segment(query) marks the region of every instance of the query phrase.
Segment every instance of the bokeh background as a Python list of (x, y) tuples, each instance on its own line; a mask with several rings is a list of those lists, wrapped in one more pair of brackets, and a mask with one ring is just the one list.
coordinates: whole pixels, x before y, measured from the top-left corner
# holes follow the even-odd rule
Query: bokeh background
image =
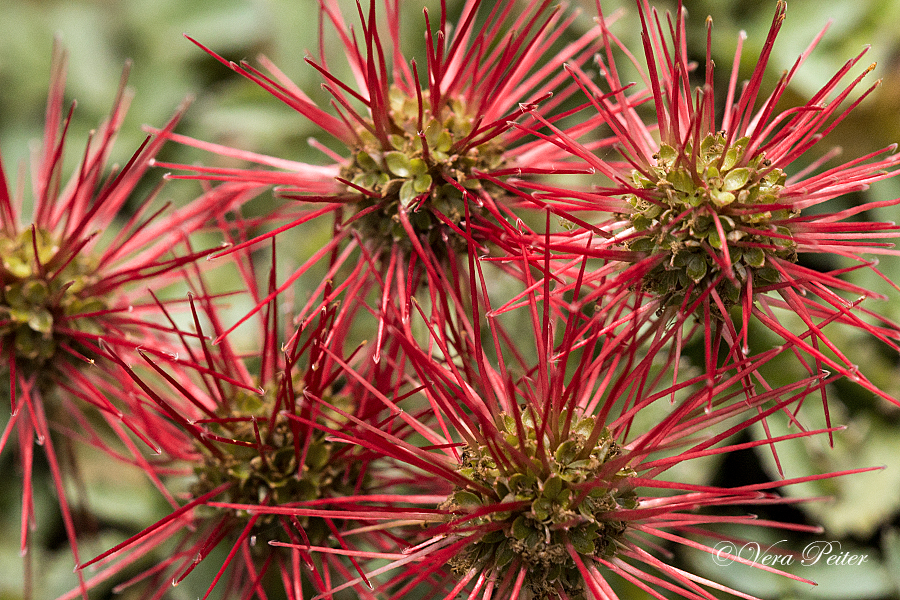
[[(317, 133), (313, 125), (245, 80), (228, 71), (183, 37), (185, 32), (230, 59), (252, 58), (263, 52), (312, 96), (322, 98), (317, 73), (302, 61), (308, 50), (317, 48), (317, 2), (307, 0), (0, 0), (0, 148), (7, 173), (15, 174), (41, 136), (52, 45), (57, 37), (69, 52), (68, 98), (78, 102), (70, 132), (69, 160), (75, 161), (85, 138), (109, 110), (126, 60), (132, 62), (128, 84), (136, 93), (114, 152), (114, 162), (124, 163), (144, 138), (143, 125), (162, 126), (186, 97), (194, 98), (178, 132), (290, 159), (316, 160), (306, 140)], [(830, 450), (821, 440), (797, 444), (781, 453), (787, 475), (884, 465), (884, 471), (789, 490), (808, 496), (832, 496), (832, 500), (759, 516), (822, 524), (826, 531), (818, 537), (743, 532), (764, 546), (787, 539), (779, 545), (798, 552), (817, 539), (841, 544), (841, 550), (869, 556), (864, 565), (793, 567), (792, 573), (819, 582), (816, 588), (734, 565), (722, 568), (703, 553), (679, 552), (675, 564), (767, 599), (900, 599), (900, 411), (845, 381), (830, 389), (833, 421), (849, 425)], [(845, 157), (856, 157), (900, 140), (900, 4), (896, 0), (792, 0), (770, 65), (768, 90), (830, 19), (830, 30), (795, 78), (785, 102), (799, 102), (810, 96), (849, 58), (871, 44), (866, 61), (879, 63), (870, 79), (883, 78), (883, 84), (821, 147), (843, 146)], [(90, 557), (165, 515), (166, 506), (137, 473), (110, 467), (96, 451), (75, 447), (84, 487), (72, 490), (77, 510), (84, 509), (83, 555)], [(720, 77), (728, 76), (739, 30), (747, 30), (742, 71), (749, 75), (774, 13), (775, 1), (701, 0), (688, 2), (690, 45), (699, 61), (705, 49), (705, 16), (714, 16), (713, 48)], [(35, 488), (37, 508), (34, 599), (54, 598), (73, 588), (72, 563), (46, 466), (38, 464)], [(23, 562), (18, 553), (21, 483), (13, 444), (0, 457), (0, 600), (21, 599)], [(880, 344), (860, 334), (835, 328), (828, 332), (881, 387), (900, 398), (898, 357)], [(753, 483), (776, 476), (770, 454), (747, 451), (701, 464), (685, 475), (693, 481), (726, 484)], [(640, 50), (634, 3), (618, 0), (603, 3), (604, 11), (625, 10), (615, 29), (636, 53)], [(900, 294), (878, 278), (863, 273), (856, 283), (890, 295), (893, 301), (869, 304), (871, 308), (900, 322)], [(422, 0), (401, 0), (406, 10), (404, 32), (411, 55), (422, 42)], [(165, 597), (184, 600), (202, 596), (214, 559)], [(900, 197), (900, 181), (888, 181), (841, 201), (848, 204)], [(176, 202), (187, 201), (200, 190), (193, 182), (173, 182), (166, 194)], [(173, 145), (160, 158), (173, 161), (200, 160), (201, 154)], [(888, 257), (879, 265), (888, 278), (900, 282), (900, 260)], [(787, 367), (771, 371), (776, 384), (801, 375)], [(872, 214), (876, 220), (900, 220), (900, 207)], [(584, 0), (581, 28), (589, 27), (594, 3)], [(139, 585), (111, 597), (138, 598)], [(636, 590), (622, 586), (623, 598), (644, 598)], [(96, 592), (96, 599), (111, 595), (114, 582)], [(0, 429), (9, 417), (5, 406), (0, 408)], [(817, 267), (839, 264), (825, 257)], [(425, 2), (436, 14), (438, 2)]]

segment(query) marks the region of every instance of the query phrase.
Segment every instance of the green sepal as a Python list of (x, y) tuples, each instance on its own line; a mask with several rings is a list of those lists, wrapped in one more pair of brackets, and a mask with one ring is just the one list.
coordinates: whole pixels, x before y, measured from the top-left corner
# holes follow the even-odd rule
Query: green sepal
[(417, 194), (421, 194), (429, 191), (432, 185), (432, 177), (428, 173), (421, 175), (417, 176), (413, 181), (413, 186), (414, 190)]
[(668, 180), (677, 191), (684, 193), (692, 193), (695, 191), (696, 187), (691, 176), (686, 171), (679, 169), (668, 174)]
[(661, 166), (672, 164), (675, 160), (677, 156), (677, 152), (673, 147), (666, 144), (661, 144), (659, 151), (657, 155), (658, 156), (657, 163)]
[(494, 563), (495, 568), (499, 569), (511, 563), (515, 556), (515, 553), (508, 543), (502, 543), (497, 549), (495, 554)]
[(595, 424), (595, 419), (590, 417), (579, 420), (573, 429), (573, 433), (586, 436), (590, 435), (593, 431)]
[(510, 531), (512, 537), (518, 540), (524, 540), (533, 532), (532, 528), (528, 526), (527, 520), (524, 515), (519, 515), (512, 523)]
[(563, 482), (561, 478), (557, 476), (552, 476), (544, 482), (542, 493), (542, 496), (550, 500), (554, 500), (558, 498), (563, 489)]
[(411, 164), (409, 159), (406, 154), (396, 151), (385, 153), (384, 158), (385, 165), (390, 172), (397, 176), (402, 178), (409, 177), (411, 173)]
[(563, 465), (567, 465), (575, 460), (579, 452), (579, 444), (574, 440), (567, 440), (559, 445), (554, 455), (556, 462)]
[(311, 470), (318, 471), (322, 469), (327, 465), (331, 458), (331, 453), (329, 448), (323, 443), (313, 443), (309, 445), (306, 456), (306, 463)]
[(750, 170), (746, 168), (739, 168), (728, 171), (724, 178), (722, 188), (725, 191), (732, 192), (740, 189), (746, 185), (750, 177)]
[(752, 267), (763, 267), (765, 263), (766, 258), (764, 250), (758, 247), (748, 247), (743, 249), (743, 259), (745, 263)]
[(417, 178), (427, 174), (428, 169), (427, 165), (423, 159), (419, 158), (414, 158), (409, 161), (410, 176)]
[(539, 497), (532, 502), (531, 508), (531, 512), (535, 519), (541, 522), (548, 520), (553, 509), (553, 503), (550, 499), (543, 497)]
[(461, 507), (469, 509), (475, 509), (481, 507), (482, 503), (480, 497), (474, 493), (466, 490), (461, 490), (453, 493), (453, 502)]
[(695, 283), (699, 283), (707, 273), (707, 262), (705, 256), (698, 254), (693, 254), (689, 260), (686, 269), (687, 276)]
[(721, 191), (711, 190), (710, 195), (713, 204), (720, 208), (728, 205), (734, 202), (736, 198), (733, 193), (726, 191)]
[(403, 182), (398, 195), (400, 203), (403, 207), (408, 208), (419, 195), (415, 188), (415, 180), (408, 179)]
[(359, 167), (367, 171), (374, 171), (379, 169), (379, 165), (367, 152), (363, 151), (359, 151), (356, 155), (356, 161)]
[(52, 333), (54, 320), (52, 315), (47, 309), (33, 309), (28, 320), (28, 326), (33, 330), (42, 334), (46, 337), (49, 337)]

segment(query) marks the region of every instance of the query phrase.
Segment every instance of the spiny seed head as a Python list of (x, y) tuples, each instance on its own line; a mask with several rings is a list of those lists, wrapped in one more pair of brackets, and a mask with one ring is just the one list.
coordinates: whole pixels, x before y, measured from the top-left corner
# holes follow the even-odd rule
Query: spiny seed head
[[(711, 286), (715, 286), (726, 306), (736, 303), (746, 282), (751, 279), (754, 290), (775, 283), (779, 278), (777, 270), (769, 263), (770, 256), (796, 262), (795, 246), (789, 228), (777, 224), (795, 215), (780, 204), (779, 195), (787, 178), (782, 170), (772, 166), (761, 152), (749, 158), (746, 154), (749, 138), (741, 138), (728, 145), (723, 133), (707, 134), (695, 151), (690, 141), (681, 153), (671, 146), (662, 143), (649, 177), (636, 171), (633, 176), (635, 188), (647, 191), (626, 197), (634, 210), (628, 217), (635, 232), (628, 240), (629, 250), (666, 257), (645, 276), (645, 289), (661, 297), (665, 306), (680, 306), (691, 288), (691, 302)], [(726, 273), (723, 269), (727, 248), (730, 265)]]
[(75, 347), (79, 346), (77, 341), (58, 331), (62, 320), (65, 328), (92, 334), (101, 334), (101, 327), (91, 318), (72, 318), (82, 314), (96, 313), (107, 308), (107, 298), (91, 296), (88, 290), (96, 280), (96, 262), (81, 253), (73, 257), (60, 249), (61, 243), (53, 234), (45, 230), (27, 228), (14, 238), (0, 234), (0, 339), (5, 347), (13, 347), (18, 366), (27, 370), (43, 368), (57, 356), (58, 345), (62, 342)]
[[(203, 456), (203, 464), (195, 468), (196, 481), (191, 491), (195, 497), (210, 491), (225, 483), (231, 483), (225, 502), (237, 504), (260, 504), (277, 505), (318, 499), (334, 493), (350, 493), (352, 484), (344, 483), (348, 464), (334, 460), (334, 453), (341, 444), (325, 440), (324, 433), (298, 424), (276, 409), (277, 395), (272, 391), (260, 396), (241, 391), (236, 393), (230, 406), (219, 411), (221, 418), (198, 422), (206, 427), (209, 433), (234, 442), (214, 442), (223, 453), (219, 456), (199, 442), (195, 445)], [(315, 519), (299, 518), (310, 540), (323, 541), (328, 534), (327, 526)], [(258, 531), (271, 524), (277, 518), (270, 515), (258, 519), (255, 526)], [(311, 436), (302, 466), (298, 461), (307, 440), (301, 439), (304, 435)], [(247, 515), (241, 511), (233, 511), (238, 518), (246, 519)], [(359, 471), (347, 481), (356, 481)]]
[[(570, 543), (578, 553), (590, 557), (612, 557), (616, 552), (617, 540), (623, 536), (627, 524), (611, 515), (621, 508), (637, 508), (637, 498), (626, 481), (636, 473), (627, 467), (610, 474), (606, 463), (622, 453), (606, 428), (592, 447), (586, 445), (595, 425), (595, 418), (588, 417), (575, 422), (568, 437), (549, 453), (549, 436), (544, 435), (544, 445), (537, 444), (537, 428), (530, 411), (521, 414), (526, 436), (524, 446), (529, 464), (519, 465), (509, 453), (501, 462), (516, 465), (512, 469), (498, 465), (498, 445), (470, 447), (465, 450), (458, 472), (479, 485), (466, 489), (457, 489), (441, 507), (453, 512), (465, 514), (493, 504), (509, 504), (508, 510), (490, 512), (462, 523), (460, 536), (473, 536), (473, 542), (451, 560), (451, 566), (462, 573), (474, 569), (492, 572), (501, 579), (509, 568), (526, 569), (524, 584), (535, 598), (557, 598), (560, 587), (572, 599), (585, 597), (584, 581), (566, 547)], [(521, 448), (515, 421), (510, 415), (502, 415), (501, 433), (512, 447)], [(538, 452), (548, 452), (547, 469), (540, 466)]]
[[(409, 212), (410, 221), (416, 234), (435, 249), (446, 227), (432, 212), (437, 211), (457, 226), (466, 216), (463, 191), (494, 187), (480, 179), (477, 173), (495, 170), (503, 163), (503, 150), (495, 138), (475, 146), (466, 141), (472, 132), (474, 118), (461, 100), (451, 100), (435, 113), (427, 100), (423, 97), (420, 117), (419, 100), (393, 87), (390, 92), (390, 131), (383, 141), (366, 128), (358, 131), (359, 147), (354, 149), (352, 160), (342, 171), (342, 177), (353, 184), (377, 194), (379, 198), (368, 198), (358, 204), (358, 212), (379, 205), (379, 208), (356, 220), (355, 225), (365, 239), (373, 240), (384, 249), (399, 243), (408, 251), (410, 243), (397, 215), (401, 207)], [(479, 209), (470, 204), (470, 212)]]

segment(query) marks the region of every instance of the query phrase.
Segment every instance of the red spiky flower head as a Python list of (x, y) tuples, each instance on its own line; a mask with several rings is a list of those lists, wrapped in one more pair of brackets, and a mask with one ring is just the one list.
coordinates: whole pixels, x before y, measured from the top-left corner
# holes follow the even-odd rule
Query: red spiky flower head
[[(900, 203), (896, 200), (832, 209), (829, 201), (867, 188), (872, 183), (897, 174), (900, 158), (892, 146), (823, 170), (819, 169), (840, 154), (834, 150), (815, 160), (805, 158), (878, 84), (857, 95), (857, 87), (874, 66), (857, 67), (866, 50), (850, 60), (807, 101), (799, 106), (783, 107), (786, 89), (825, 30), (781, 77), (769, 95), (762, 90), (769, 60), (785, 17), (785, 2), (778, 2), (772, 24), (749, 81), (739, 86), (742, 33), (725, 94), (715, 88), (714, 65), (710, 55), (712, 20), (707, 20), (707, 56), (700, 72), (703, 81), (694, 87), (686, 43), (686, 17), (683, 9), (663, 20), (646, 0), (638, 0), (645, 62), (642, 66), (616, 39), (601, 15), (605, 51), (597, 59), (607, 90), (574, 65), (571, 70), (603, 122), (611, 128), (615, 137), (608, 143), (620, 153), (622, 161), (601, 159), (559, 129), (558, 141), (609, 179), (596, 195), (556, 204), (554, 210), (571, 215), (601, 207), (614, 216), (567, 238), (560, 244), (570, 251), (580, 244), (588, 253), (613, 260), (613, 264), (594, 275), (607, 286), (596, 291), (599, 298), (613, 285), (640, 291), (645, 306), (634, 318), (665, 323), (675, 352), (680, 352), (683, 325), (695, 317), (706, 330), (707, 369), (723, 345), (730, 359), (737, 362), (751, 349), (749, 322), (757, 320), (805, 358), (811, 373), (827, 368), (858, 380), (877, 395), (886, 395), (859, 375), (857, 367), (830, 341), (822, 328), (835, 321), (865, 330), (897, 350), (898, 327), (858, 305), (861, 299), (884, 296), (846, 281), (846, 272), (869, 268), (879, 275), (873, 255), (897, 253), (884, 239), (898, 236), (897, 225), (872, 219), (850, 220), (861, 213)], [(647, 90), (633, 92), (621, 81), (616, 61), (621, 49), (639, 69)], [(840, 256), (849, 265), (822, 272), (799, 263), (805, 253)], [(802, 328), (795, 330), (780, 314), (798, 316)], [(614, 269), (624, 270), (614, 282), (606, 277)], [(648, 125), (645, 112), (656, 116)]]
[[(381, 456), (317, 429), (326, 411), (339, 420), (343, 419), (324, 406), (333, 404), (352, 418), (344, 420), (343, 433), (352, 436), (354, 420), (377, 427), (381, 418), (390, 421), (390, 412), (356, 379), (347, 376), (350, 369), (369, 385), (401, 395), (407, 393), (402, 360), (397, 358), (398, 344), (388, 344), (380, 362), (372, 361), (372, 346), (348, 343), (357, 313), (367, 310), (363, 301), (350, 293), (341, 300), (316, 307), (315, 315), (295, 330), (292, 323), (281, 323), (280, 302), (271, 301), (252, 323), (259, 335), (252, 341), (241, 335), (239, 347), (228, 338), (213, 346), (208, 341), (224, 331), (215, 299), (200, 286), (191, 300), (194, 330), (176, 356), (142, 347), (139, 352), (145, 363), (141, 368), (127, 364), (128, 356), (116, 356), (131, 390), (157, 413), (155, 430), (164, 454), (150, 466), (151, 480), (168, 481), (172, 489), (160, 488), (172, 504), (172, 513), (80, 567), (100, 571), (86, 582), (91, 588), (152, 555), (157, 563), (116, 589), (134, 586), (141, 598), (163, 599), (171, 586), (185, 581), (199, 564), (207, 564), (216, 547), (229, 549), (211, 581), (203, 582), (204, 600), (214, 592), (228, 598), (304, 597), (304, 589), (325, 590), (362, 572), (352, 555), (357, 546), (327, 518), (291, 515), (252, 514), (247, 506), (265, 506), (286, 509), (299, 502), (326, 502), (363, 493), (380, 493), (381, 488), (404, 477), (396, 468), (387, 473), (370, 464)], [(249, 253), (239, 255), (244, 288), (256, 302), (262, 298)], [(350, 555), (311, 555), (304, 547), (326, 545)], [(368, 545), (385, 546), (376, 530), (363, 538)], [(362, 525), (370, 524), (364, 513), (358, 516)], [(174, 540), (175, 551), (162, 550)]]
[[(700, 458), (755, 446), (777, 447), (781, 437), (729, 446), (730, 436), (785, 410), (827, 382), (822, 375), (760, 394), (745, 385), (746, 373), (760, 366), (753, 361), (711, 374), (717, 383), (710, 403), (705, 388), (705, 373), (676, 386), (659, 385), (674, 360), (643, 355), (641, 340), (605, 333), (597, 323), (580, 331), (578, 315), (562, 320), (532, 290), (520, 320), (533, 323), (532, 347), (490, 318), (483, 332), (493, 340), (495, 358), (481, 347), (477, 325), (484, 314), (476, 307), (471, 316), (458, 304), (452, 315), (436, 309), (426, 320), (432, 344), (427, 351), (397, 330), (431, 408), (426, 414), (398, 414), (415, 436), (359, 423), (352, 436), (341, 431), (340, 422), (350, 416), (326, 401), (330, 415), (320, 427), (332, 436), (394, 458), (420, 471), (419, 486), (440, 500), (429, 507), (413, 496), (358, 496), (330, 502), (349, 516), (365, 511), (383, 521), (381, 529), (396, 530), (408, 547), (365, 555), (389, 561), (372, 565), (367, 575), (338, 585), (315, 598), (324, 598), (348, 587), (370, 583), (379, 597), (400, 599), (418, 595), (446, 600), (462, 597), (504, 600), (616, 598), (609, 579), (622, 578), (660, 599), (667, 592), (687, 598), (711, 597), (710, 589), (751, 597), (673, 566), (659, 556), (660, 545), (679, 544), (714, 554), (718, 551), (694, 537), (722, 539), (715, 527), (728, 522), (813, 532), (818, 528), (717, 513), (720, 508), (788, 503), (774, 492), (775, 488), (838, 474), (814, 475), (731, 488), (682, 482), (670, 469)], [(313, 502), (299, 502), (291, 509), (245, 506), (254, 514), (316, 515), (323, 508)], [(812, 436), (829, 430), (793, 433), (785, 438)], [(390, 393), (376, 394), (386, 406), (394, 405)], [(342, 511), (331, 509), (327, 514), (338, 518)], [(332, 554), (331, 548), (308, 548)]]
[(417, 61), (404, 55), (400, 37), (401, 1), (358, 3), (360, 30), (350, 30), (335, 0), (320, 1), (320, 18), (333, 28), (354, 80), (342, 81), (327, 61), (328, 39), (320, 40), (320, 58), (306, 60), (324, 77), (323, 87), (333, 96), (331, 109), (321, 108), (266, 59), (260, 59), (268, 74), (248, 64), (229, 62), (203, 46), (217, 60), (260, 86), (315, 123), (345, 148), (336, 152), (314, 141), (330, 163), (322, 166), (259, 155), (169, 135), (173, 139), (268, 168), (242, 169), (164, 165), (197, 172), (176, 176), (277, 185), (276, 195), (301, 202), (302, 215), (278, 231), (332, 213), (336, 222), (336, 243), (360, 246), (365, 270), (358, 275), (377, 279), (388, 295), (407, 299), (423, 277), (440, 286), (438, 270), (448, 257), (466, 250), (469, 236), (480, 250), (487, 241), (503, 244), (505, 236), (516, 233), (515, 196), (507, 191), (520, 176), (574, 168), (558, 162), (565, 152), (539, 139), (531, 139), (510, 124), (530, 110), (543, 115), (578, 90), (561, 69), (564, 61), (582, 62), (598, 48), (596, 29), (571, 42), (561, 43), (574, 18), (546, 1), (531, 3), (465, 1), (457, 25), (449, 24), (445, 2), (436, 23), (425, 10), (426, 54)]
[[(24, 199), (25, 182), (10, 191), (10, 181), (0, 163), (0, 369), (13, 414), (0, 438), (0, 451), (17, 430), (24, 475), (22, 551), (28, 546), (28, 523), (33, 520), (31, 497), (31, 461), (35, 441), (42, 442), (48, 458), (69, 535), (74, 545), (74, 530), (50, 433), (51, 423), (67, 428), (71, 420), (66, 413), (79, 405), (96, 407), (114, 430), (121, 432), (121, 421), (154, 448), (153, 444), (127, 416), (129, 408), (110, 402), (100, 383), (105, 364), (94, 360), (105, 354), (98, 345), (102, 339), (111, 346), (137, 346), (158, 327), (151, 315), (157, 303), (145, 294), (148, 287), (164, 287), (182, 266), (206, 254), (187, 251), (180, 257), (173, 252), (189, 233), (207, 221), (216, 207), (238, 198), (244, 186), (223, 187), (201, 197), (178, 211), (152, 210), (160, 186), (140, 201), (134, 191), (164, 139), (147, 140), (123, 167), (107, 169), (106, 162), (131, 98), (123, 80), (108, 119), (89, 137), (79, 165), (66, 183), (63, 175), (66, 135), (74, 107), (64, 111), (65, 54), (58, 45), (54, 50), (43, 143), (32, 159), (32, 201)], [(122, 223), (116, 220), (127, 201), (137, 206), (135, 214)], [(166, 126), (173, 128), (183, 109)], [(122, 433), (122, 442), (128, 444), (128, 436)], [(30, 218), (25, 207), (32, 206)]]

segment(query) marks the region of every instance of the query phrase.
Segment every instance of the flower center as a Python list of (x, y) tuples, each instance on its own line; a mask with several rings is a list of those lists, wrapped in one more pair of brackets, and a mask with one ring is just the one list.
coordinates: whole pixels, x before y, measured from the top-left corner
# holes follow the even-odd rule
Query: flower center
[(85, 292), (96, 280), (96, 263), (79, 253), (72, 257), (60, 251), (61, 242), (46, 230), (28, 228), (14, 238), (0, 234), (0, 340), (5, 348), (13, 348), (18, 366), (27, 370), (39, 369), (55, 356), (60, 345), (79, 346), (73, 335), (65, 334), (65, 329), (100, 335), (102, 329), (92, 319), (78, 316), (105, 310), (107, 306), (106, 298), (90, 296)]
[[(452, 100), (437, 114), (432, 111), (429, 101), (423, 97), (421, 111), (418, 100), (393, 87), (390, 91), (390, 131), (379, 137), (374, 127), (359, 130), (360, 147), (355, 149), (350, 164), (342, 170), (341, 176), (347, 181), (374, 194), (359, 203), (357, 212), (366, 212), (353, 222), (364, 238), (373, 241), (383, 250), (399, 243), (407, 252), (412, 247), (398, 216), (400, 207), (408, 211), (411, 227), (422, 243), (438, 249), (444, 235), (453, 230), (446, 223), (460, 226), (466, 214), (463, 190), (477, 190), (483, 187), (495, 187), (480, 179), (478, 173), (496, 170), (503, 162), (503, 150), (494, 137), (483, 142), (476, 139), (484, 134), (473, 134), (474, 119), (462, 101)], [(465, 248), (465, 240), (456, 235), (456, 243)], [(470, 204), (469, 212), (481, 210)]]
[[(593, 448), (586, 445), (596, 422), (590, 417), (576, 422), (568, 438), (549, 453), (546, 435), (542, 445), (538, 445), (535, 423), (527, 410), (523, 417), (527, 440), (524, 444), (530, 463), (519, 468), (501, 467), (492, 455), (497, 452), (497, 445), (467, 448), (458, 471), (491, 492), (486, 494), (476, 488), (456, 490), (441, 507), (454, 512), (467, 513), (499, 503), (513, 505), (509, 510), (488, 513), (461, 523), (459, 535), (479, 536), (449, 563), (460, 573), (471, 569), (490, 570), (502, 581), (508, 569), (525, 569), (524, 585), (537, 598), (556, 598), (560, 589), (571, 599), (585, 598), (584, 580), (567, 549), (570, 544), (578, 554), (588, 557), (610, 557), (615, 554), (617, 542), (626, 531), (626, 523), (611, 516), (620, 508), (637, 508), (638, 500), (626, 481), (636, 473), (626, 468), (610, 474), (606, 463), (621, 454), (621, 450), (605, 428)], [(511, 447), (520, 448), (515, 419), (504, 414), (503, 436)], [(502, 462), (518, 465), (508, 451)], [(544, 462), (537, 458), (541, 452), (550, 454)]]
[(778, 223), (794, 215), (778, 201), (786, 178), (783, 170), (772, 167), (761, 152), (748, 160), (745, 154), (749, 138), (736, 139), (726, 150), (726, 139), (722, 133), (706, 135), (696, 152), (689, 142), (681, 155), (671, 146), (663, 144), (656, 156), (657, 165), (650, 168), (653, 180), (635, 171), (634, 182), (638, 189), (650, 190), (650, 194), (630, 195), (626, 199), (635, 209), (628, 217), (635, 231), (628, 241), (629, 250), (666, 257), (644, 276), (645, 288), (661, 298), (664, 306), (680, 306), (688, 295), (688, 302), (694, 301), (710, 287), (715, 287), (726, 307), (738, 302), (743, 288), (750, 282), (754, 290), (778, 282), (779, 272), (769, 263), (772, 257), (796, 262), (796, 253), (790, 230)]
[[(196, 481), (191, 491), (195, 498), (225, 483), (231, 484), (224, 502), (239, 504), (260, 504), (275, 505), (313, 500), (336, 494), (352, 494), (352, 483), (346, 483), (347, 462), (336, 460), (335, 454), (342, 444), (326, 441), (324, 432), (308, 429), (278, 412), (276, 393), (271, 392), (258, 396), (242, 391), (235, 396), (232, 406), (217, 419), (197, 420), (197, 424), (206, 428), (220, 453), (215, 453), (197, 441), (197, 447), (203, 455), (203, 465), (195, 468)], [(330, 534), (326, 525), (317, 518), (299, 517), (299, 521), (312, 543), (320, 543)], [(273, 515), (263, 515), (255, 522), (255, 531), (266, 529), (278, 519)], [(250, 518), (244, 511), (234, 510), (234, 516), (244, 520)], [(360, 476), (357, 468), (349, 481), (356, 481)], [(308, 441), (303, 436), (312, 436)]]

